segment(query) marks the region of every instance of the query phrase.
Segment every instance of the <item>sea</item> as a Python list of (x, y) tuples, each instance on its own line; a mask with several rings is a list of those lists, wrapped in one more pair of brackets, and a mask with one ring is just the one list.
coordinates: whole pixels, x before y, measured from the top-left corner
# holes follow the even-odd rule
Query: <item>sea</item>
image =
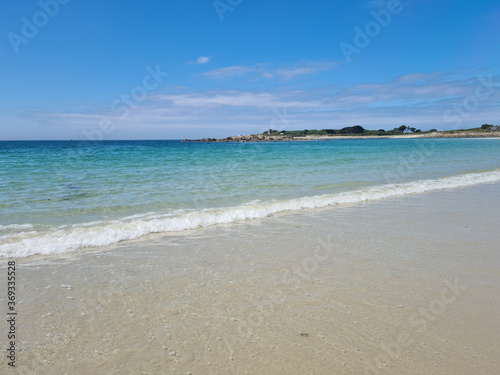
[(348, 139), (317, 141), (241, 143), (205, 143), (173, 141), (0, 141), (0, 257), (27, 257), (35, 254), (52, 255), (111, 245), (121, 241), (143, 238), (152, 233), (177, 232), (195, 228), (262, 218), (281, 212), (328, 207), (332, 209), (348, 204), (352, 204), (500, 181), (500, 139)]

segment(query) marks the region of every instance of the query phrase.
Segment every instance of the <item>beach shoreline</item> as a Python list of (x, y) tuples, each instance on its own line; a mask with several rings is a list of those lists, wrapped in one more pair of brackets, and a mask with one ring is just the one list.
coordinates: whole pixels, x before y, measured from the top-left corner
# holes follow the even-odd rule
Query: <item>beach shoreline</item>
[(324, 141), (350, 139), (414, 139), (447, 138), (466, 138), (489, 139), (500, 139), (500, 132), (481, 133), (475, 132), (459, 132), (455, 133), (435, 132), (436, 133), (414, 134), (390, 135), (331, 135), (327, 136), (309, 135), (301, 137), (294, 137), (283, 135), (244, 135), (232, 136), (224, 138), (220, 138), (186, 139), (182, 142), (201, 142), (216, 143), (239, 142), (282, 142), (305, 141)]
[[(266, 218), (166, 234), (157, 234), (103, 248), (88, 249), (62, 255), (17, 258), (19, 295), (19, 318), (18, 365), (11, 373), (60, 374), (164, 373), (171, 374), (305, 374), (428, 374), (491, 374), (500, 371), (498, 356), (500, 328), (497, 322), (500, 289), (497, 221), (500, 215), (493, 204), (500, 198), (499, 182), (357, 204), (283, 213)], [(0, 262), (3, 271), (7, 260)]]

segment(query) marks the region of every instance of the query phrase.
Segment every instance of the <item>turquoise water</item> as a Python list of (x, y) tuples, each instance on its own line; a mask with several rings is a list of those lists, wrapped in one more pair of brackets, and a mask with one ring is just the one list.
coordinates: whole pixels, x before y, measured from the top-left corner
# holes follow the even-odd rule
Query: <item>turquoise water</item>
[(76, 141), (0, 142), (0, 256), (24, 256), (37, 253), (47, 254), (68, 251), (90, 246), (106, 245), (156, 232), (173, 231), (266, 216), (275, 212), (361, 201), (500, 180), (500, 140), (472, 139), (382, 139), (378, 140), (348, 140), (266, 143), (184, 143), (177, 141), (120, 141), (86, 142)]

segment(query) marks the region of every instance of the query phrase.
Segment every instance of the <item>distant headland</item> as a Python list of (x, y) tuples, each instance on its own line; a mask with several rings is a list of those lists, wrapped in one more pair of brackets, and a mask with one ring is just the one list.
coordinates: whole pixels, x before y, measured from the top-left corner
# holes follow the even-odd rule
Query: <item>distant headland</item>
[(488, 124), (484, 124), (477, 128), (453, 130), (440, 131), (433, 129), (425, 131), (404, 125), (389, 131), (383, 129), (375, 130), (368, 130), (359, 125), (337, 129), (307, 130), (284, 130), (280, 131), (271, 129), (263, 133), (248, 135), (237, 135), (219, 139), (215, 138), (206, 138), (194, 140), (186, 139), (182, 142), (271, 142), (294, 141), (332, 140), (345, 139), (369, 139), (392, 138), (477, 138), (500, 137), (500, 126)]

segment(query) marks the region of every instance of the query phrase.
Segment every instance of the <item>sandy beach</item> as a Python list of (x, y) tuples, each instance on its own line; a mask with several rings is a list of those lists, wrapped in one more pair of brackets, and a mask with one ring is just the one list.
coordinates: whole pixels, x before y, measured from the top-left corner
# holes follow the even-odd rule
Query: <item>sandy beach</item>
[[(101, 249), (96, 248), (56, 257), (34, 256), (17, 260), (18, 306), (18, 353), (15, 374), (432, 374), (495, 374), (499, 372), (500, 326), (498, 319), (500, 287), (498, 242), (500, 184), (486, 184), (471, 187), (390, 199), (364, 204), (279, 214), (268, 218), (187, 231), (178, 234), (154, 235)], [(6, 260), (1, 260), (2, 278), (5, 278)], [(7, 306), (5, 296), (0, 303)]]

